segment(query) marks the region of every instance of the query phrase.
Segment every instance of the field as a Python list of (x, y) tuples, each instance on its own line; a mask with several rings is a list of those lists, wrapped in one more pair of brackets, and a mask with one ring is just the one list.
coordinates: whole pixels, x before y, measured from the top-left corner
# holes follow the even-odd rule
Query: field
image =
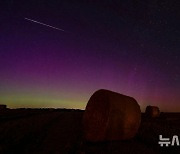
[(84, 111), (82, 110), (58, 109), (7, 109), (9, 110), (0, 111), (0, 154), (7, 153), (9, 154), (14, 153), (33, 153), (37, 154), (41, 153), (58, 154), (74, 153), (81, 154), (93, 154), (95, 153), (100, 154), (113, 153), (111, 154), (128, 153), (139, 153), (137, 154), (143, 153), (147, 154), (160, 153), (178, 153), (180, 150), (180, 146), (174, 145), (176, 146), (161, 147), (158, 143), (160, 134), (164, 137), (172, 139), (173, 135), (177, 135), (180, 141), (180, 113), (161, 113), (160, 118), (150, 119), (146, 118), (142, 113), (142, 120), (141, 125), (137, 134), (133, 139), (125, 141), (116, 141), (96, 143), (91, 143), (84, 141), (82, 131), (82, 118)]

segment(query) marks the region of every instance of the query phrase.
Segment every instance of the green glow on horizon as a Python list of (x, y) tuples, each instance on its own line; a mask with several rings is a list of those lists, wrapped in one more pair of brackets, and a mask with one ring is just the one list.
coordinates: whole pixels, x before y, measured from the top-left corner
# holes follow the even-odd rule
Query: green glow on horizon
[[(74, 93), (72, 92), (66, 93), (63, 91), (59, 92), (55, 91), (52, 92), (48, 91), (44, 92), (38, 91), (31, 91), (33, 90), (27, 91), (18, 91), (10, 90), (12, 91), (1, 92), (0, 95), (0, 104), (5, 104), (10, 108), (64, 108), (85, 109), (87, 103), (91, 95), (87, 95), (86, 93)], [(146, 108), (147, 105), (158, 106), (162, 112), (166, 112), (170, 110), (174, 112), (179, 112), (180, 110), (180, 105), (175, 107), (170, 106), (170, 104), (166, 103), (160, 103), (156, 100), (147, 97), (147, 98), (141, 97), (143, 98), (138, 98), (138, 96), (132, 96), (136, 99), (141, 108), (141, 111), (144, 112)], [(90, 92), (89, 92), (89, 93), (93, 94)]]
[(1, 104), (5, 104), (10, 108), (73, 108), (84, 109), (86, 105), (87, 102), (86, 101), (82, 99), (76, 100), (72, 98), (60, 98), (62, 97), (57, 98), (53, 98), (49, 96), (31, 95), (12, 95), (6, 94), (8, 95), (0, 95), (0, 102)]

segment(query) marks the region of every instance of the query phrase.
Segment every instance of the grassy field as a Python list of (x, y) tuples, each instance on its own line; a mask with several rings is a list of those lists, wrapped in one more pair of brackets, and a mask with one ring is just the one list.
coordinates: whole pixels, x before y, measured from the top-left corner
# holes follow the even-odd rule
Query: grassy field
[(159, 139), (159, 135), (163, 135), (163, 137), (167, 137), (171, 138), (175, 135), (178, 135), (180, 140), (180, 113), (162, 113), (159, 118), (151, 119), (145, 118), (144, 114), (142, 114), (142, 120), (141, 125), (137, 134), (133, 139), (125, 141), (116, 141), (96, 143), (90, 143), (83, 140), (82, 127), (81, 123), (83, 114), (84, 111), (78, 110), (54, 109), (13, 109), (13, 110), (0, 111), (0, 154), (7, 153), (9, 154), (14, 153), (35, 153), (64, 154), (69, 153), (86, 154), (93, 154), (95, 153), (100, 154), (113, 153), (111, 154), (128, 153), (139, 153), (147, 154), (160, 153), (178, 153), (180, 150), (180, 146), (176, 146), (162, 147), (158, 144)]

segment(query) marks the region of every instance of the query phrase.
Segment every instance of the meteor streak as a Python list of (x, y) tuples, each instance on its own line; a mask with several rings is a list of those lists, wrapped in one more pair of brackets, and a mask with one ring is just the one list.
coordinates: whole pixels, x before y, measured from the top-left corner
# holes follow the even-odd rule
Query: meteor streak
[(57, 30), (64, 31), (65, 31), (65, 30), (52, 26), (38, 21), (27, 18), (23, 18), (26, 20), (39, 24), (52, 28)]

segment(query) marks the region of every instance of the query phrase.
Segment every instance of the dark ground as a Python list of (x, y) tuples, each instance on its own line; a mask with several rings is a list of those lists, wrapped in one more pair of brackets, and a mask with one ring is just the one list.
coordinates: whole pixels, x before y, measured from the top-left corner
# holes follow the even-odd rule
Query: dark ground
[(78, 110), (54, 109), (10, 109), (12, 110), (0, 111), (0, 154), (8, 153), (9, 154), (13, 153), (24, 154), (29, 153), (42, 154), (40, 153), (59, 154), (73, 153), (82, 154), (106, 154), (110, 153), (114, 154), (133, 153), (142, 154), (165, 153), (180, 153), (180, 146), (176, 146), (162, 147), (158, 144), (159, 139), (159, 135), (163, 135), (163, 137), (168, 137), (172, 139), (172, 135), (178, 135), (180, 140), (180, 113), (161, 113), (161, 117), (153, 119), (146, 119), (142, 113), (142, 121), (138, 133), (135, 138), (125, 141), (119, 141), (95, 143), (88, 143), (83, 140), (82, 131), (82, 127), (81, 123), (83, 114), (84, 111)]

